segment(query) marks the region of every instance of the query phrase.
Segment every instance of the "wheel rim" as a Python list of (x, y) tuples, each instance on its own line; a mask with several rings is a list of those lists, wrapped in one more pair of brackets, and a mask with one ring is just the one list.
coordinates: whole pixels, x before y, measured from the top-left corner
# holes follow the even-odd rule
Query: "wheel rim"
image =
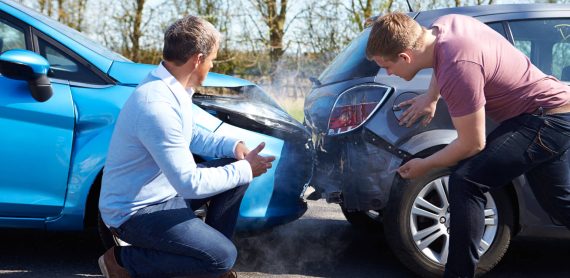
[[(449, 227), (450, 219), (448, 195), (448, 186), (449, 176), (444, 176), (427, 183), (415, 198), (410, 214), (410, 227), (412, 237), (417, 248), (430, 260), (438, 264), (444, 265), (447, 261), (449, 242)], [(484, 254), (489, 248), (497, 234), (498, 222), (498, 215), (497, 207), (491, 195), (487, 192), (485, 195), (487, 202), (484, 210), (485, 218), (485, 226), (483, 236), (478, 251), (480, 256)]]

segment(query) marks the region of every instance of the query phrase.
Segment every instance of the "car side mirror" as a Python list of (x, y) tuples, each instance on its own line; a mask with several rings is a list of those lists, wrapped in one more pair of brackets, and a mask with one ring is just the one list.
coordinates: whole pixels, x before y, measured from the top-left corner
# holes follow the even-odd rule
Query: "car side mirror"
[(50, 66), (47, 60), (43, 57), (31, 51), (18, 49), (13, 49), (5, 52), (0, 55), (0, 74), (8, 78), (27, 81), (33, 98), (40, 102), (44, 102), (50, 99), (52, 95), (52, 90), (51, 83), (47, 75), (50, 69)]

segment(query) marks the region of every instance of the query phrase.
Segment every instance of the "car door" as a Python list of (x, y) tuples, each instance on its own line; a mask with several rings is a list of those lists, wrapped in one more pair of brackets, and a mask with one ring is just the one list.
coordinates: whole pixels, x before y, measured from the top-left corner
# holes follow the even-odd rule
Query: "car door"
[[(13, 80), (0, 75), (0, 224), (5, 226), (18, 219), (43, 219), (47, 217), (59, 215), (64, 204), (71, 156), (75, 115), (69, 84), (65, 81), (52, 80), (53, 96), (48, 101), (40, 103), (33, 99), (25, 81)], [(32, 50), (31, 28), (5, 13), (0, 12), (0, 50), (5, 51), (18, 48)]]
[(509, 26), (513, 37), (514, 45), (528, 57), (534, 65), (535, 65), (545, 73), (551, 75), (564, 82), (570, 82), (570, 18), (540, 18), (536, 19), (514, 20), (509, 22)]
[[(546, 74), (551, 75), (567, 84), (570, 84), (570, 19), (567, 12), (566, 17), (545, 15), (535, 18), (517, 19), (509, 21), (508, 25), (514, 45), (530, 59), (533, 64)], [(563, 225), (550, 217), (542, 208), (538, 203), (530, 187), (526, 184), (527, 180), (521, 178), (519, 181), (521, 185), (519, 189), (519, 202), (521, 205), (521, 226), (525, 227), (526, 231), (540, 231), (540, 227), (559, 227), (561, 231), (567, 232)]]

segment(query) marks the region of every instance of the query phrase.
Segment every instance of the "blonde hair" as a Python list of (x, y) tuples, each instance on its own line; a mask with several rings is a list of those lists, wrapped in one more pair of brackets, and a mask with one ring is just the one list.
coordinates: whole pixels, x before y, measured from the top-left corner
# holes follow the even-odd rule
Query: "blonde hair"
[(414, 19), (403, 13), (390, 13), (375, 20), (372, 26), (366, 48), (366, 55), (367, 59), (371, 60), (373, 56), (380, 56), (386, 59), (393, 61), (397, 59), (398, 54), (403, 52), (408, 49), (417, 49), (423, 45), (422, 37), (426, 30), (419, 25)]

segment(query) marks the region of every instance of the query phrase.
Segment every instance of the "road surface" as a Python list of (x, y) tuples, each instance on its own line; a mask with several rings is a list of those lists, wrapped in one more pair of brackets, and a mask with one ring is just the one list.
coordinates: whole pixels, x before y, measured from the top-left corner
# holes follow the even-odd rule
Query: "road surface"
[[(352, 278), (365, 277), (414, 277), (413, 273), (409, 272), (394, 256), (388, 247), (380, 232), (366, 232), (353, 229), (343, 216), (337, 205), (331, 205), (321, 201), (310, 201), (308, 211), (301, 219), (262, 234), (252, 237), (241, 236), (236, 238), (239, 254), (236, 269), (240, 277), (348, 277)], [(103, 251), (95, 231), (89, 231), (82, 233), (50, 233), (34, 231), (10, 230), (2, 229), (0, 233), (0, 277), (101, 277), (97, 264), (97, 259)], [(486, 277), (570, 277), (570, 241), (518, 240), (513, 242), (507, 254), (500, 264)]]

